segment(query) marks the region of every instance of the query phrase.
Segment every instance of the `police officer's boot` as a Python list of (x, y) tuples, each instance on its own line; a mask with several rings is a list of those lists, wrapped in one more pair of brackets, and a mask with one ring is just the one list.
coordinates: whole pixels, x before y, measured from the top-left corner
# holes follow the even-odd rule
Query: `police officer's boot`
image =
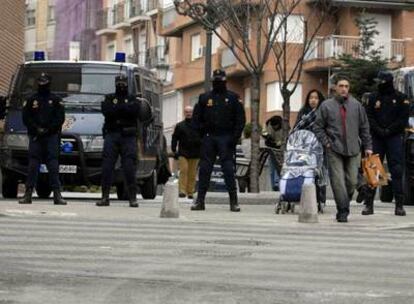
[(53, 189), (53, 194), (54, 204), (57, 205), (67, 205), (67, 202), (63, 199), (61, 194), (60, 189), (55, 189), (54, 191)]
[(26, 187), (24, 195), (19, 201), (18, 203), (21, 204), (32, 204), (32, 198), (33, 188), (29, 187)]
[(109, 206), (110, 204), (110, 198), (109, 200), (110, 192), (110, 188), (104, 188), (103, 186), (102, 191), (102, 198), (98, 201), (96, 202), (96, 206), (102, 207), (103, 206)]
[(238, 202), (237, 192), (231, 192), (229, 193), (230, 201), (230, 211), (235, 212), (240, 212), (240, 210), (241, 210), (239, 205)]
[(195, 200), (191, 206), (191, 210), (194, 211), (200, 211), (205, 210), (205, 194), (203, 194), (199, 192), (197, 195), (197, 199)]
[(395, 210), (395, 215), (398, 216), (406, 216), (406, 211), (404, 210), (403, 203), (403, 197), (402, 195), (398, 195), (397, 197), (396, 195)]
[(136, 186), (130, 186), (128, 190), (129, 200), (129, 205), (130, 207), (135, 208), (139, 207), (139, 205), (137, 201), (136, 194)]

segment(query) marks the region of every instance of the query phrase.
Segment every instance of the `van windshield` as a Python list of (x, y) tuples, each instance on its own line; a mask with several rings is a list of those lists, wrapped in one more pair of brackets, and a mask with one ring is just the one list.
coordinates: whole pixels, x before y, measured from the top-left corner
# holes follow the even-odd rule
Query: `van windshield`
[[(118, 66), (101, 66), (90, 64), (85, 64), (65, 65), (62, 64), (55, 66), (50, 65), (46, 66), (27, 66), (22, 69), (15, 89), (16, 96), (26, 98), (37, 91), (37, 79), (41, 73), (48, 73), (51, 77), (51, 91), (56, 94), (61, 96), (66, 105), (87, 104), (98, 104), (104, 99), (104, 95), (115, 92), (115, 77), (119, 74), (120, 70)], [(124, 66), (121, 72), (126, 73), (126, 69)]]

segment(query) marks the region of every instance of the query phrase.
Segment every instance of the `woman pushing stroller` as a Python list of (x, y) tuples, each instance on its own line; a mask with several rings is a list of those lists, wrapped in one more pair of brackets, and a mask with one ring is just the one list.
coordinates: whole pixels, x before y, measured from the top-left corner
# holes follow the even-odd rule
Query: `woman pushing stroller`
[[(325, 99), (324, 95), (319, 91), (315, 89), (308, 92), (305, 103), (298, 113), (297, 119), (294, 127), (292, 131), (299, 130), (307, 130), (311, 131), (316, 118), (316, 112)], [(324, 157), (323, 163), (322, 174), (322, 178), (315, 182), (316, 186), (317, 200), (320, 212), (322, 210), (321, 206), (326, 204), (326, 188), (327, 166), (326, 157)]]
[(311, 90), (308, 94), (304, 105), (298, 114), (297, 122), (291, 132), (287, 141), (282, 172), (280, 200), (276, 207), (276, 213), (280, 212), (284, 213), (289, 211), (294, 212), (295, 201), (299, 203), (303, 184), (316, 183), (318, 210), (322, 213), (326, 198), (326, 167), (324, 159), (324, 152), (323, 147), (311, 130), (316, 118), (316, 112), (324, 99), (323, 95), (317, 90)]

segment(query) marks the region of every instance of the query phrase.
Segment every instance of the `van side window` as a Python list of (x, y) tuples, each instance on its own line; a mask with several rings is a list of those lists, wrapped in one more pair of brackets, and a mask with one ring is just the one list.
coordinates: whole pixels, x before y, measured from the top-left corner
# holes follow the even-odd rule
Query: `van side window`
[(142, 92), (143, 94), (142, 90), (141, 85), (141, 79), (139, 75), (140, 74), (135, 74), (134, 76), (135, 80), (136, 94), (143, 95)]

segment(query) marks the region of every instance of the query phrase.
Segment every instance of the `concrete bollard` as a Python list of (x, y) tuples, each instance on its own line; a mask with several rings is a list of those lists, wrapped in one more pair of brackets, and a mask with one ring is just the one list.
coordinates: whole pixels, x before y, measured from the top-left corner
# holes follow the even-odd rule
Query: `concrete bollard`
[(161, 211), (160, 216), (162, 218), (178, 218), (179, 216), (178, 192), (178, 180), (173, 177), (168, 180), (164, 187), (163, 199)]
[(314, 184), (304, 184), (302, 187), (302, 191), (301, 196), (298, 221), (304, 223), (318, 223), (318, 208), (316, 198), (316, 188)]

